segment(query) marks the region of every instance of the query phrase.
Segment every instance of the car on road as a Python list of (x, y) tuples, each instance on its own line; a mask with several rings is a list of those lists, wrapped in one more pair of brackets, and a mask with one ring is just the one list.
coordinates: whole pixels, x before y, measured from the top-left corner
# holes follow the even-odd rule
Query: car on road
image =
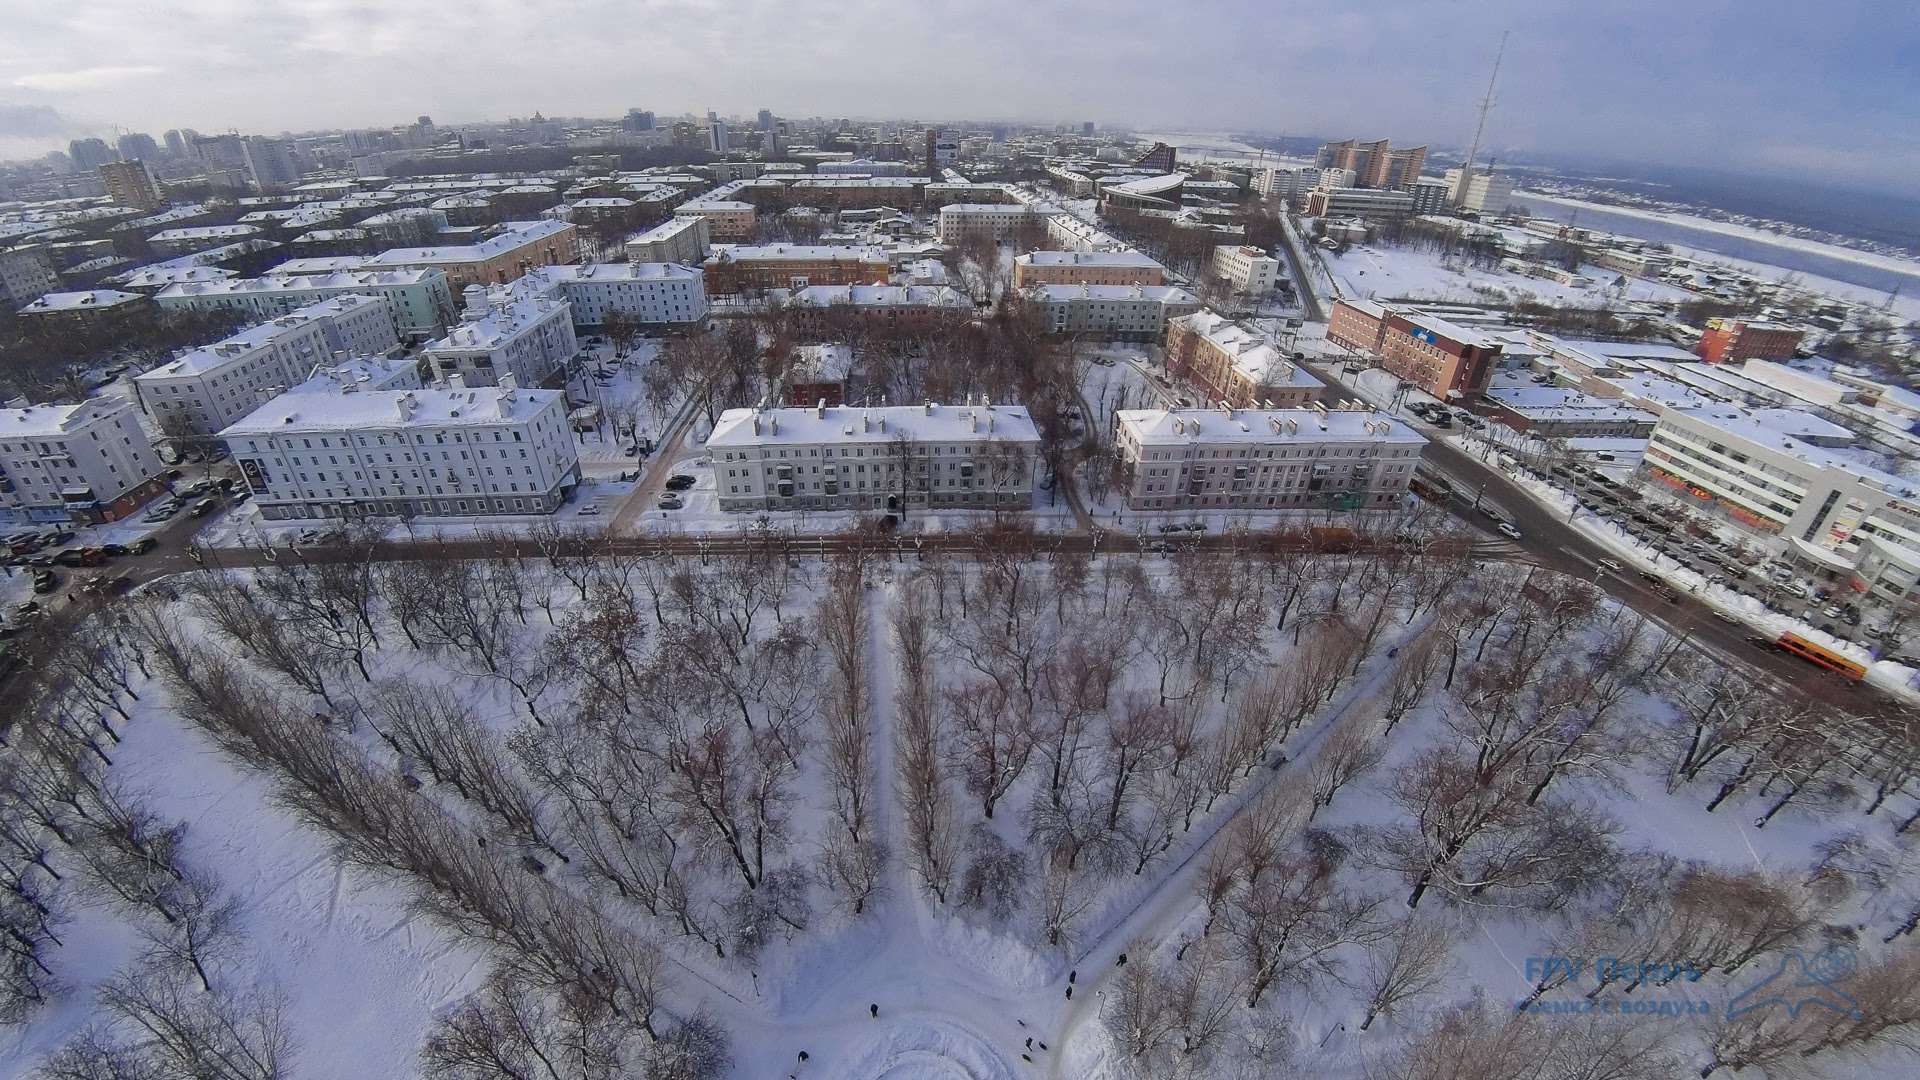
[(154, 549), (157, 545), (157, 541), (152, 536), (144, 536), (137, 539), (127, 546), (127, 553), (131, 555), (142, 555)]
[(45, 594), (54, 591), (58, 586), (58, 577), (49, 569), (39, 569), (34, 572), (32, 588), (36, 594)]
[(1512, 539), (1517, 540), (1522, 539), (1522, 532), (1514, 525), (1510, 522), (1506, 521), (1501, 521), (1496, 526), (1497, 530)]
[(38, 601), (32, 600), (26, 600), (16, 605), (14, 610), (17, 619), (29, 619), (39, 617), (42, 613), (42, 607)]
[(663, 486), (669, 491), (678, 492), (688, 490), (696, 484), (696, 477), (684, 474), (676, 474), (669, 477)]
[(597, 504), (590, 504), (580, 508), (577, 512), (577, 516), (596, 516), (602, 513), (601, 507)]
[(1716, 619), (1729, 624), (1738, 624), (1742, 621), (1737, 617), (1719, 608), (1712, 608), (1711, 613)]
[(198, 517), (206, 516), (216, 508), (217, 504), (216, 500), (210, 497), (201, 500), (193, 505), (189, 512), (191, 516)]
[(1601, 568), (1616, 574), (1622, 573), (1625, 568), (1620, 562), (1610, 558), (1600, 558), (1597, 563)]
[(320, 539), (322, 534), (317, 530), (308, 528), (302, 530), (294, 537), (293, 542), (303, 544), (312, 543)]

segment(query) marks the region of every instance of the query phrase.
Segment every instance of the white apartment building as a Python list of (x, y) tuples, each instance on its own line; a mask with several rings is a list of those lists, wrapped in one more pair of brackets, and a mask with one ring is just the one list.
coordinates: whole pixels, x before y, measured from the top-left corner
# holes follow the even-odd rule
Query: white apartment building
[(958, 203), (940, 207), (939, 215), (939, 237), (942, 244), (958, 244), (984, 237), (1000, 242), (1012, 239), (1023, 229), (1044, 227), (1046, 218), (1057, 211), (1044, 205)]
[(1115, 413), (1115, 442), (1126, 469), (1125, 489), (1129, 508), (1137, 510), (1338, 508), (1351, 509), (1389, 508), (1400, 505), (1427, 441), (1402, 422), (1372, 411), (1331, 411), (1316, 407), (1300, 409), (1124, 410)]
[(700, 199), (688, 201), (673, 211), (678, 218), (698, 217), (705, 221), (710, 235), (715, 241), (749, 241), (755, 233), (756, 211), (754, 203), (722, 199)]
[(1910, 481), (1862, 463), (1857, 455), (1813, 445), (1782, 430), (1798, 422), (1791, 410), (1746, 410), (1723, 403), (1700, 408), (1663, 410), (1641, 461), (1642, 471), (1692, 499), (1713, 505), (1788, 551), (1834, 568), (1848, 567), (1865, 539), (1920, 554), (1920, 493)]
[(647, 325), (684, 325), (704, 319), (709, 307), (704, 274), (698, 269), (672, 262), (634, 262), (626, 263), (578, 264), (547, 267), (530, 273), (551, 284), (572, 307), (573, 324), (580, 329), (600, 327), (610, 313), (623, 313)]
[(509, 386), (329, 394), (284, 394), (220, 432), (266, 519), (321, 518), (391, 515), (404, 517), (552, 513), (580, 478), (576, 446), (567, 424), (563, 392), (519, 389)]
[(1173, 286), (1046, 285), (1032, 285), (1021, 293), (1022, 297), (1039, 311), (1050, 332), (1089, 335), (1105, 340), (1154, 342), (1164, 338), (1169, 320), (1190, 315), (1202, 310), (1203, 304), (1195, 294)]
[(1270, 199), (1286, 200), (1290, 205), (1299, 205), (1304, 201), (1306, 194), (1319, 184), (1322, 170), (1314, 167), (1269, 167), (1255, 174), (1253, 182), (1254, 190), (1264, 197)]
[(300, 309), (297, 314), (321, 320), (330, 351), (356, 357), (381, 356), (400, 348), (400, 340), (395, 330), (390, 303), (384, 297), (359, 294), (343, 294)]
[(131, 403), (117, 398), (97, 397), (75, 405), (45, 405), (0, 409), (0, 517), (13, 523), (59, 521), (114, 521), (128, 516), (163, 487), (159, 477), (164, 469)]
[(1026, 407), (988, 405), (929, 405), (871, 408), (837, 407), (730, 410), (722, 414), (706, 446), (713, 464), (720, 509), (752, 511), (810, 509), (897, 511), (923, 509), (1031, 508), (1040, 438)]
[(625, 245), (625, 255), (631, 263), (677, 263), (698, 266), (711, 251), (710, 227), (703, 215), (675, 216), (675, 218), (628, 239)]
[(579, 350), (570, 306), (565, 300), (522, 294), (511, 285), (490, 291), (469, 285), (464, 320), (443, 338), (428, 344), (423, 351), (439, 380), (459, 375), (466, 386), (492, 386), (509, 374), (520, 386), (537, 387), (561, 369)]
[(16, 304), (26, 303), (46, 292), (58, 290), (60, 283), (45, 252), (35, 248), (0, 251), (0, 298)]
[(1227, 282), (1237, 293), (1262, 294), (1273, 290), (1279, 278), (1280, 269), (1279, 261), (1260, 248), (1241, 245), (1223, 245), (1213, 248), (1212, 273)]
[(234, 310), (254, 319), (270, 319), (342, 294), (355, 293), (380, 296), (388, 301), (396, 333), (405, 340), (421, 340), (444, 331), (456, 307), (445, 272), (435, 267), (396, 270), (347, 272), (319, 275), (292, 275), (182, 283), (166, 287), (153, 297), (162, 309)]
[[(340, 300), (368, 301), (366, 297), (336, 297), (241, 331), (215, 344), (189, 352), (134, 378), (142, 407), (168, 433), (212, 434), (255, 409), (275, 395), (308, 379), (316, 369), (346, 350), (335, 346), (349, 338), (387, 342), (371, 354), (380, 355), (392, 347), (391, 327), (383, 339), (368, 320), (386, 317), (372, 303), (339, 304)], [(334, 325), (338, 321), (348, 325), (344, 332)]]

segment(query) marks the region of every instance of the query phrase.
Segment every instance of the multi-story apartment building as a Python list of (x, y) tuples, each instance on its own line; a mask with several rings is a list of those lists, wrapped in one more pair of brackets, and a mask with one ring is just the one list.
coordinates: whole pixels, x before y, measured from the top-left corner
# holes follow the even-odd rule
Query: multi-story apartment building
[(293, 315), (321, 321), (328, 349), (333, 353), (354, 357), (371, 357), (382, 356), (398, 349), (400, 341), (395, 329), (390, 304), (384, 297), (359, 294), (342, 294), (297, 310)]
[(1269, 167), (1254, 175), (1253, 190), (1265, 198), (1285, 202), (1291, 208), (1297, 208), (1302, 206), (1308, 193), (1319, 184), (1321, 171), (1318, 167)]
[(1022, 289), (1035, 285), (1132, 285), (1157, 286), (1164, 283), (1164, 267), (1149, 257), (1136, 251), (1036, 251), (1015, 257), (1013, 288)]
[(886, 250), (877, 247), (851, 248), (822, 245), (719, 245), (703, 265), (708, 295), (727, 295), (771, 289), (801, 289), (817, 285), (885, 284), (892, 273), (892, 261)]
[(109, 199), (116, 204), (135, 207), (149, 212), (159, 209), (166, 201), (159, 183), (143, 160), (127, 159), (103, 164), (99, 170)]
[(1696, 354), (1709, 363), (1739, 362), (1752, 359), (1780, 360), (1793, 358), (1806, 333), (1805, 328), (1766, 322), (1718, 318), (1710, 320), (1695, 348)]
[(476, 244), (436, 247), (394, 248), (369, 257), (364, 265), (369, 270), (432, 268), (444, 271), (450, 291), (458, 294), (471, 284), (489, 285), (510, 282), (536, 267), (577, 262), (580, 255), (577, 228), (573, 224), (556, 220), (505, 222), (500, 233)]
[(42, 293), (20, 309), (18, 314), (50, 319), (83, 322), (114, 317), (125, 313), (129, 308), (142, 306), (147, 299), (144, 294), (106, 289)]
[(941, 243), (950, 245), (966, 243), (981, 238), (1004, 242), (1029, 232), (1037, 235), (1045, 231), (1045, 218), (1059, 211), (1043, 205), (957, 203), (940, 207), (939, 215), (939, 234)]
[(187, 227), (164, 230), (147, 237), (147, 243), (156, 252), (175, 256), (200, 252), (214, 247), (236, 243), (261, 237), (262, 229), (252, 225), (234, 224), (226, 225)]
[(710, 237), (716, 241), (744, 241), (752, 239), (755, 232), (757, 212), (754, 203), (727, 199), (697, 199), (686, 202), (675, 208), (674, 213), (677, 218), (697, 218), (705, 221)]
[(1255, 294), (1272, 291), (1279, 279), (1279, 261), (1260, 248), (1241, 245), (1220, 245), (1213, 250), (1212, 271), (1215, 276), (1224, 280), (1237, 292)]
[(896, 512), (921, 509), (1024, 509), (1031, 508), (1040, 439), (1026, 407), (985, 405), (929, 405), (876, 408), (821, 407), (761, 410), (739, 409), (723, 413), (706, 445), (713, 464), (720, 509), (727, 510), (839, 509)]
[(1300, 409), (1124, 410), (1115, 413), (1115, 444), (1123, 464), (1125, 497), (1134, 510), (1342, 508), (1347, 509), (1386, 509), (1402, 503), (1426, 440), (1400, 421), (1369, 411), (1330, 411), (1318, 406)]
[(37, 248), (17, 248), (0, 252), (0, 299), (16, 304), (24, 304), (45, 293), (59, 289), (60, 282), (45, 251)]
[(405, 357), (374, 356), (342, 360), (319, 367), (307, 380), (289, 388), (287, 393), (341, 393), (419, 389), (425, 385), (420, 363)]
[(704, 319), (709, 309), (704, 275), (700, 270), (676, 263), (634, 263), (579, 264), (542, 268), (528, 276), (542, 280), (570, 304), (575, 327), (584, 329), (601, 327), (609, 314), (622, 314), (646, 325), (684, 325)]
[(115, 521), (126, 517), (160, 490), (163, 467), (131, 403), (116, 398), (95, 397), (79, 404), (0, 409), (0, 511), (9, 521)]
[(697, 267), (707, 256), (711, 249), (711, 229), (705, 215), (678, 216), (628, 240), (625, 245), (625, 257), (633, 263), (677, 263)]
[(373, 515), (409, 517), (553, 513), (581, 477), (563, 392), (519, 389), (509, 384), (495, 387), (283, 394), (220, 432), (266, 519), (359, 517)]
[(1503, 342), (1489, 335), (1413, 309), (1389, 309), (1383, 324), (1379, 354), (1381, 367), (1439, 399), (1448, 400), (1475, 398), (1487, 387), (1503, 349)]
[(455, 309), (446, 273), (438, 267), (379, 271), (365, 271), (188, 282), (168, 286), (154, 296), (154, 302), (163, 309), (232, 310), (254, 319), (270, 319), (335, 296), (352, 293), (378, 296), (387, 300), (396, 333), (405, 340), (421, 340), (444, 331)]
[(1451, 187), (1443, 181), (1428, 179), (1417, 179), (1403, 188), (1413, 199), (1412, 213), (1419, 215), (1438, 214), (1445, 212), (1451, 197)]
[(1022, 291), (1022, 299), (1037, 310), (1051, 332), (1087, 335), (1106, 340), (1149, 342), (1164, 340), (1169, 322), (1200, 311), (1203, 306), (1196, 295), (1175, 286), (1034, 285)]
[(1216, 314), (1202, 311), (1168, 322), (1166, 360), (1170, 371), (1196, 388), (1210, 402), (1224, 401), (1239, 409), (1260, 404), (1268, 407), (1299, 408), (1318, 401), (1325, 386), (1291, 358), (1282, 355), (1269, 338)]
[(333, 357), (326, 318), (309, 314), (310, 309), (303, 310), (245, 329), (218, 343), (187, 352), (134, 378), (141, 405), (165, 433), (211, 435), (250, 412), (280, 392), (307, 379), (315, 369)]
[(1387, 189), (1405, 188), (1418, 178), (1423, 167), (1427, 148), (1423, 146), (1392, 150), (1388, 140), (1360, 143), (1352, 139), (1324, 144), (1320, 149), (1317, 164), (1322, 168), (1350, 170), (1354, 173), (1356, 187)]
[(510, 375), (516, 385), (536, 388), (559, 371), (579, 350), (569, 303), (540, 293), (537, 279), (524, 279), (522, 284), (487, 290), (471, 285), (467, 291), (462, 323), (452, 328), (444, 338), (430, 343), (422, 350), (437, 379), (448, 380), (457, 374), (465, 386), (492, 386)]
[(844, 330), (854, 326), (922, 331), (941, 319), (970, 318), (975, 307), (970, 299), (948, 286), (816, 285), (790, 291), (783, 307), (791, 315), (795, 329), (808, 335)]

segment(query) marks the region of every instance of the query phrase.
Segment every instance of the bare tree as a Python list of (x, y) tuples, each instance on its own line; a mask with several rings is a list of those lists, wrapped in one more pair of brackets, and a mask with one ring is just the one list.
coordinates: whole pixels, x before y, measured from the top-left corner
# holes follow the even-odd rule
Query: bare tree
[(1367, 944), (1359, 989), (1366, 997), (1366, 1013), (1358, 1030), (1365, 1031), (1382, 1015), (1391, 1016), (1402, 1006), (1435, 990), (1444, 982), (1456, 930), (1442, 919), (1431, 917), (1409, 917), (1386, 936)]

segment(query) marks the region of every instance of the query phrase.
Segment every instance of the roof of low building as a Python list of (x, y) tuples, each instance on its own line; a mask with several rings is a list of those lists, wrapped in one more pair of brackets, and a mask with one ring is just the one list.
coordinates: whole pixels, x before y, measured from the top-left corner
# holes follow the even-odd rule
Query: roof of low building
[(921, 406), (796, 408), (762, 410), (732, 409), (722, 413), (707, 443), (708, 447), (843, 443), (888, 444), (903, 437), (920, 442), (993, 440), (1038, 443), (1039, 434), (1026, 407), (1007, 405), (926, 405)]

